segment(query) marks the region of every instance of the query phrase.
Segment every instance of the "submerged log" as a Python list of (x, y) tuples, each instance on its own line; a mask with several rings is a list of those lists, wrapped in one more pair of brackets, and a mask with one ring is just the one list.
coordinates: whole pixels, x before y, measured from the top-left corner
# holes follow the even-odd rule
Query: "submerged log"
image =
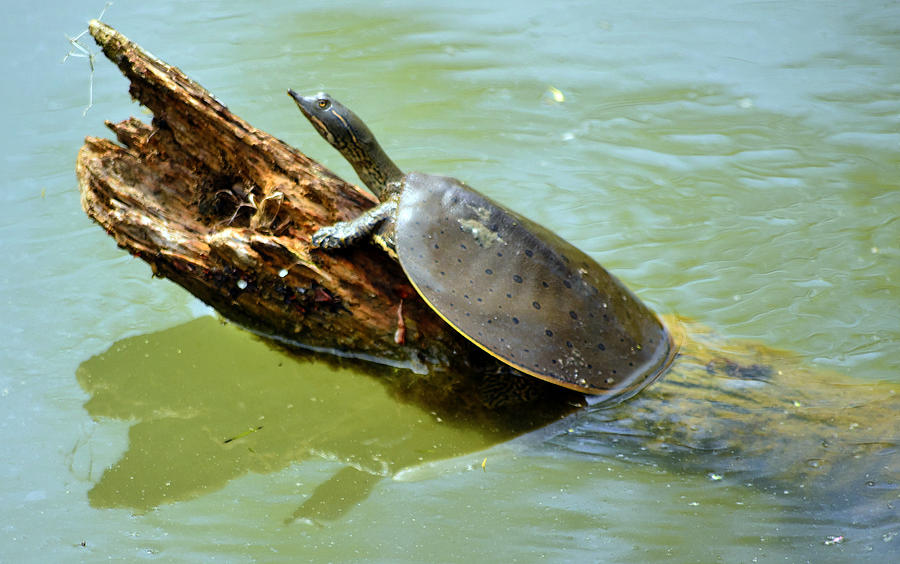
[[(384, 254), (366, 246), (337, 253), (310, 252), (309, 236), (320, 226), (351, 217), (375, 203), (373, 196), (343, 181), (295, 149), (244, 122), (177, 69), (149, 55), (109, 26), (92, 20), (90, 34), (131, 82), (130, 95), (154, 113), (151, 125), (133, 119), (107, 124), (120, 142), (88, 137), (78, 156), (77, 170), (84, 210), (124, 248), (149, 264), (156, 275), (172, 280), (232, 320), (288, 346), (302, 346), (393, 366), (382, 373), (399, 395), (428, 407), (497, 418), (496, 404), (484, 393), (484, 383), (505, 379), (531, 403), (505, 412), (517, 433), (544, 424), (586, 403), (582, 395), (531, 379), (517, 377), (452, 330), (420, 300), (397, 265)], [(864, 522), (895, 514), (893, 504), (897, 502), (898, 432), (895, 422), (900, 400), (892, 385), (859, 383), (840, 376), (815, 374), (777, 352), (744, 344), (722, 345), (694, 326), (670, 372), (635, 400), (610, 410), (594, 410), (566, 434), (566, 448), (596, 455), (612, 448), (629, 451), (634, 458), (686, 469), (736, 475), (740, 481), (776, 489), (787, 483), (802, 488), (814, 508), (847, 509), (852, 520)]]

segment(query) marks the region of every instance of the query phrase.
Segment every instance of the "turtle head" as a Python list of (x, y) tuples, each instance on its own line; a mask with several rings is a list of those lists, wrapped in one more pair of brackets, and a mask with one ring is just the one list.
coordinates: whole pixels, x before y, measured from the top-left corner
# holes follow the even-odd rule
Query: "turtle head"
[(314, 96), (302, 96), (289, 89), (288, 94), (293, 98), (303, 114), (326, 140), (339, 151), (343, 153), (349, 145), (363, 145), (374, 137), (361, 120), (352, 112), (326, 93), (322, 92)]
[(398, 182), (404, 176), (397, 166), (388, 158), (367, 126), (357, 115), (326, 93), (320, 93), (313, 96), (302, 96), (289, 89), (288, 94), (293, 98), (303, 114), (320, 134), (347, 159), (354, 168), (361, 180), (381, 199), (388, 182)]

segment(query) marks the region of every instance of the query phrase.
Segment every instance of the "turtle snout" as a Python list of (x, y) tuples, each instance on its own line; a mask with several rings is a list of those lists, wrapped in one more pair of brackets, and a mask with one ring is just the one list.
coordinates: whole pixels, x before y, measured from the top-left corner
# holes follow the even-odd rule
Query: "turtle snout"
[(304, 115), (309, 118), (314, 111), (315, 105), (315, 97), (309, 97), (301, 95), (289, 88), (288, 94), (292, 97), (299, 108)]
[(295, 101), (303, 113), (308, 116), (317, 114), (323, 111), (331, 108), (332, 102), (330, 97), (326, 92), (321, 92), (313, 96), (302, 96), (289, 88), (288, 93)]

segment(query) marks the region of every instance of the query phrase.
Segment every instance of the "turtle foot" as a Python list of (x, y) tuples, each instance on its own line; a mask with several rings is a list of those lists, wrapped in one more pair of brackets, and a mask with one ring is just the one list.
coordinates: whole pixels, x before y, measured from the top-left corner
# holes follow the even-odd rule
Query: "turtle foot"
[(311, 238), (311, 243), (313, 247), (324, 249), (336, 249), (345, 247), (352, 243), (355, 238), (353, 232), (350, 228), (350, 222), (339, 222), (333, 225), (322, 227), (313, 234)]
[(323, 227), (316, 231), (311, 238), (311, 246), (323, 249), (332, 249), (345, 248), (356, 244), (374, 233), (380, 224), (392, 216), (396, 209), (396, 200), (391, 200), (378, 205), (352, 220), (338, 222), (332, 225)]

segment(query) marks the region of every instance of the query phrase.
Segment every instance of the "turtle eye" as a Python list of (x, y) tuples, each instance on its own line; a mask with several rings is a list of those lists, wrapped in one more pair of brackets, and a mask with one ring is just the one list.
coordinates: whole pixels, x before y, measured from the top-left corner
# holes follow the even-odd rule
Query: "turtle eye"
[(329, 100), (324, 98), (320, 98), (319, 100), (318, 98), (317, 104), (320, 109), (327, 109), (329, 108), (331, 104)]

